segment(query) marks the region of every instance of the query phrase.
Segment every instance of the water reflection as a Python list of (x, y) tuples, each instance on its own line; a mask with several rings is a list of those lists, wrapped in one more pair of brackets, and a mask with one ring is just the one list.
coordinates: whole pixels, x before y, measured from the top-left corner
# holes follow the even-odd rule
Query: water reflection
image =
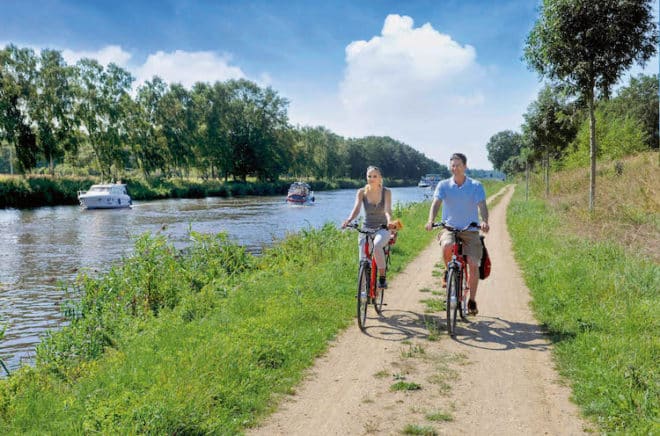
[[(26, 210), (0, 210), (0, 323), (8, 324), (4, 339), (0, 343), (0, 355), (10, 368), (16, 368), (22, 359), (30, 360), (35, 346), (44, 330), (58, 327), (62, 321), (58, 305), (63, 297), (62, 284), (71, 282), (80, 271), (87, 271), (94, 275), (108, 270), (113, 263), (130, 254), (136, 237), (146, 232), (164, 234), (179, 249), (187, 244), (190, 230), (203, 233), (227, 232), (231, 239), (256, 252), (287, 234), (308, 227), (318, 228), (327, 222), (338, 224), (349, 214), (355, 197), (355, 189), (315, 193), (316, 203), (311, 206), (287, 206), (284, 196), (266, 197), (187, 199), (172, 199), (134, 204), (133, 209), (83, 210), (74, 206), (48, 207)], [(412, 188), (393, 188), (393, 202), (405, 204), (424, 200), (424, 189)]]

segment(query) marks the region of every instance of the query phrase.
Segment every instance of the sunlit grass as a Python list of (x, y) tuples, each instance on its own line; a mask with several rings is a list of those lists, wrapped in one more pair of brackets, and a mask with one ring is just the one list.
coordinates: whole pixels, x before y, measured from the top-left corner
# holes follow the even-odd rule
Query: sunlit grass
[[(508, 212), (508, 222), (517, 258), (533, 296), (533, 309), (554, 341), (560, 372), (570, 380), (574, 398), (585, 412), (605, 433), (650, 434), (656, 430), (660, 398), (658, 394), (658, 361), (660, 356), (660, 268), (653, 253), (659, 245), (657, 228), (651, 237), (645, 229), (655, 219), (657, 224), (658, 210), (644, 200), (643, 195), (627, 188), (617, 192), (620, 183), (614, 175), (608, 176), (606, 166), (599, 178), (602, 187), (598, 200), (601, 204), (594, 215), (585, 214), (586, 203), (580, 203), (569, 187), (576, 185), (577, 170), (552, 177), (559, 188), (548, 203), (533, 197), (525, 203), (523, 189), (518, 188)], [(649, 162), (645, 155), (626, 161), (623, 171), (633, 171), (642, 179), (658, 180), (657, 162)], [(643, 224), (634, 224), (622, 216), (625, 205), (636, 203), (651, 219)], [(639, 234), (629, 236), (628, 229), (639, 229), (645, 239), (639, 242)]]

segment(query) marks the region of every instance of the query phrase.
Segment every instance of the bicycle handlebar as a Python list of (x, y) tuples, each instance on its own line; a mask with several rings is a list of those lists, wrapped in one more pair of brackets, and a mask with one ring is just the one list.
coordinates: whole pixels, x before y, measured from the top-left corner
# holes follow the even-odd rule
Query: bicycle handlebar
[(479, 224), (475, 222), (472, 222), (462, 229), (459, 229), (448, 225), (444, 222), (440, 222), (438, 223), (434, 223), (432, 224), (432, 228), (442, 227), (443, 228), (448, 230), (452, 232), (460, 232), (467, 231), (471, 228), (476, 228), (478, 231), (479, 227)]
[(360, 233), (369, 235), (370, 234), (374, 234), (378, 232), (379, 230), (383, 229), (387, 229), (387, 225), (381, 225), (379, 228), (371, 230), (363, 230), (363, 229), (359, 227), (358, 223), (354, 222), (346, 225), (347, 228), (352, 228), (356, 230)]

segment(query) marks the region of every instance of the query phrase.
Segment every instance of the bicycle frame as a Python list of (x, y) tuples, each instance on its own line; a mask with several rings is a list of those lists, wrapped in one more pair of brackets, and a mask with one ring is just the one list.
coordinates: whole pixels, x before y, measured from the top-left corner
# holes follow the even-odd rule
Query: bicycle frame
[(370, 263), (370, 277), (369, 294), (369, 298), (376, 298), (377, 265), (373, 253), (375, 246), (374, 242), (375, 232), (370, 234), (366, 234), (366, 239), (364, 246), (364, 252), (366, 260), (361, 261)]
[[(364, 259), (360, 259), (360, 265), (358, 277), (357, 304), (357, 312), (358, 324), (361, 330), (365, 330), (367, 307), (372, 303), (378, 315), (382, 315), (383, 299), (385, 290), (377, 288), (377, 277), (378, 269), (374, 255), (376, 234), (381, 229), (369, 230), (363, 230), (359, 228), (357, 224), (351, 224), (347, 226), (352, 228), (365, 235), (364, 248), (363, 247)], [(385, 268), (387, 271), (389, 264), (389, 251), (391, 247), (396, 241), (396, 237), (390, 234), (388, 244), (384, 247), (386, 262)]]
[(460, 306), (460, 310), (461, 318), (466, 319), (467, 311), (467, 304), (466, 291), (470, 291), (467, 285), (469, 282), (469, 268), (467, 268), (467, 259), (462, 253), (462, 243), (457, 235), (460, 231), (454, 231), (454, 242), (452, 245), (452, 257), (447, 266), (447, 271), (453, 269), (458, 276), (460, 291), (458, 296), (457, 294), (457, 302)]
[[(432, 227), (442, 227), (453, 234), (454, 241), (451, 247), (451, 258), (446, 266), (447, 282), (446, 307), (447, 313), (447, 327), (450, 335), (454, 336), (455, 332), (456, 312), (458, 311), (463, 320), (467, 320), (468, 309), (467, 305), (469, 288), (467, 285), (469, 282), (469, 270), (466, 256), (462, 254), (462, 242), (459, 236), (460, 233), (479, 226), (474, 222), (462, 229), (459, 229), (449, 226), (444, 223), (433, 223)], [(457, 289), (454, 289), (455, 280), (457, 280)]]

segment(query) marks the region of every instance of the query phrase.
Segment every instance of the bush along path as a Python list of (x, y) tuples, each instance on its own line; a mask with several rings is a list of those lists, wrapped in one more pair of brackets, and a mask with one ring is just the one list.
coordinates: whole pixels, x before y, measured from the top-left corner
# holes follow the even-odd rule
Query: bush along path
[(467, 323), (459, 323), (456, 340), (450, 339), (446, 332), (442, 290), (440, 286), (440, 249), (436, 242), (431, 243), (422, 253), (391, 281), (386, 296), (387, 307), (381, 318), (371, 312), (365, 334), (354, 324), (335, 340), (330, 349), (314, 366), (303, 383), (290, 394), (282, 398), (277, 411), (261, 425), (249, 431), (251, 435), (366, 434), (453, 434), (516, 435), (544, 434), (559, 435), (583, 434), (589, 425), (579, 418), (577, 407), (569, 401), (570, 392), (553, 368), (551, 345), (532, 315), (529, 306), (529, 295), (513, 256), (504, 216), (514, 188), (510, 187), (495, 202), (490, 215), (491, 231), (486, 238), (493, 264), (492, 276), (480, 283), (478, 299), (480, 312)]

